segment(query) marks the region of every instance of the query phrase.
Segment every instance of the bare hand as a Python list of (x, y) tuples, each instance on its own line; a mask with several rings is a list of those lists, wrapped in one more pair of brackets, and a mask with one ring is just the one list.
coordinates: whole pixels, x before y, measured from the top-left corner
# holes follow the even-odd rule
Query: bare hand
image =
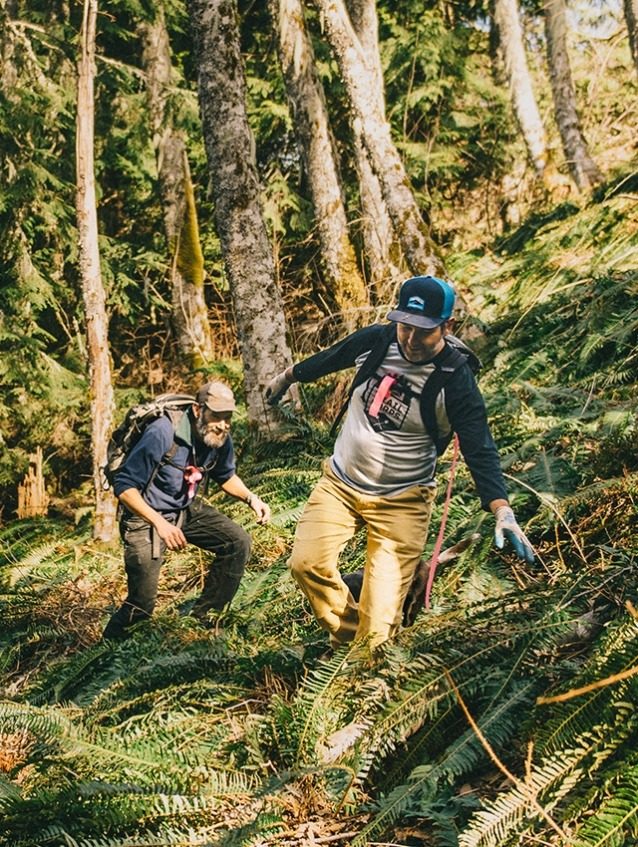
[(187, 541), (181, 529), (168, 521), (162, 517), (155, 523), (155, 528), (159, 536), (166, 545), (169, 550), (177, 550), (184, 549), (187, 545)]
[(250, 503), (250, 506), (257, 516), (257, 523), (262, 525), (267, 523), (271, 517), (271, 512), (270, 507), (266, 503), (256, 496), (252, 495)]

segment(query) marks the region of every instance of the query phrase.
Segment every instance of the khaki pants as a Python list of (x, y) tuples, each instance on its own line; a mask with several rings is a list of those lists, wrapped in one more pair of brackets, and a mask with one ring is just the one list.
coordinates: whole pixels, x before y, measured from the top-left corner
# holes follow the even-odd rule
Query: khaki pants
[[(425, 544), (435, 489), (427, 486), (415, 486), (396, 496), (384, 497), (363, 494), (341, 482), (326, 461), (323, 475), (312, 492), (298, 524), (289, 565), (293, 576), (307, 598), (320, 625), (329, 632), (333, 646), (357, 639), (369, 639), (372, 647), (381, 643), (396, 632), (401, 622), (403, 603)], [(338, 568), (338, 558), (347, 541), (364, 526), (367, 530), (367, 551), (364, 580), (358, 606), (340, 576)]]

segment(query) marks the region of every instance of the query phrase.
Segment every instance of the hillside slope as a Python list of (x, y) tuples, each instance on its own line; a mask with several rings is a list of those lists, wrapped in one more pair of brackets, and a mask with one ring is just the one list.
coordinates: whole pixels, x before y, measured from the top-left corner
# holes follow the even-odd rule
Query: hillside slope
[[(546, 217), (534, 218), (489, 251), (454, 257), (454, 275), (467, 281), (487, 332), (479, 344), (486, 366), (481, 376), (514, 502), (539, 553), (537, 564), (526, 567), (492, 548), (490, 519), (479, 511), (466, 472), (460, 472), (449, 520), (448, 544), (477, 531), (482, 538), (437, 577), (433, 606), (373, 660), (341, 653), (325, 659), (327, 643), (286, 571), (286, 560), (296, 519), (330, 448), (326, 425), (315, 420), (327, 392), (321, 387), (306, 390), (307, 418), (294, 422), (284, 444), (243, 445), (242, 476), (274, 508), (273, 524), (264, 528), (245, 523), (254, 538), (254, 559), (234, 604), (211, 633), (179, 610), (196, 592), (203, 571), (199, 551), (170, 556), (162, 578), (159, 612), (128, 643), (101, 644), (98, 633), (124, 588), (119, 550), (95, 547), (83, 517), (76, 526), (57, 521), (15, 522), (0, 529), (0, 598), (3, 698), (0, 707), (0, 846), (108, 847), (140, 845), (281, 845), (397, 843), (407, 845), (622, 845), (638, 839), (638, 625), (636, 619), (638, 456), (635, 448), (638, 315), (638, 179), (626, 172), (581, 207), (565, 204)], [(356, 569), (364, 551), (356, 538), (344, 554), (344, 570)], [(246, 511), (215, 494), (212, 499), (239, 522), (247, 522)]]

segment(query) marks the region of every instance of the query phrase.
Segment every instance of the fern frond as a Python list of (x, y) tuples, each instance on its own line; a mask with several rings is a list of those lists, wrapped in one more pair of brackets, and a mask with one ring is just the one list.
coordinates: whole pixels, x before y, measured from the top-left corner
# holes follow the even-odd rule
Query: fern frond
[[(352, 842), (352, 847), (365, 847), (367, 840), (389, 826), (401, 816), (409, 804), (413, 811), (434, 797), (439, 783), (443, 780), (450, 782), (467, 773), (486, 757), (485, 751), (473, 732), (468, 730), (454, 742), (438, 761), (420, 765), (413, 770), (406, 784), (398, 786), (380, 803), (377, 813)], [(522, 702), (530, 699), (535, 687), (530, 682), (526, 685), (517, 686), (510, 696), (484, 715), (478, 722), (481, 729), (495, 749), (502, 748), (506, 742), (519, 727), (517, 712)]]
[(635, 762), (632, 767), (624, 767), (622, 774), (612, 784), (608, 783), (604, 786), (606, 797), (592, 815), (588, 816), (584, 824), (576, 833), (576, 847), (624, 847), (631, 838), (638, 836), (638, 766)]
[(527, 792), (517, 787), (501, 795), (484, 810), (477, 812), (459, 840), (459, 847), (496, 847), (522, 825), (526, 819), (535, 820), (538, 813), (530, 807), (530, 793), (549, 811), (585, 779), (598, 769), (635, 730), (638, 717), (628, 722), (628, 710), (620, 703), (614, 726), (610, 726), (609, 721), (597, 725), (579, 737), (571, 747), (560, 750), (544, 760), (540, 766), (532, 769), (526, 780)]

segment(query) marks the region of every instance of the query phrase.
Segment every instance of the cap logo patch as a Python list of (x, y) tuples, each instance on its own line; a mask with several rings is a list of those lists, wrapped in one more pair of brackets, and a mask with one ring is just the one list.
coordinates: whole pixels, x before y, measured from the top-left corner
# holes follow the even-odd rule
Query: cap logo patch
[(406, 308), (413, 309), (421, 311), (425, 311), (425, 301), (421, 298), (417, 296), (411, 296), (408, 301)]

